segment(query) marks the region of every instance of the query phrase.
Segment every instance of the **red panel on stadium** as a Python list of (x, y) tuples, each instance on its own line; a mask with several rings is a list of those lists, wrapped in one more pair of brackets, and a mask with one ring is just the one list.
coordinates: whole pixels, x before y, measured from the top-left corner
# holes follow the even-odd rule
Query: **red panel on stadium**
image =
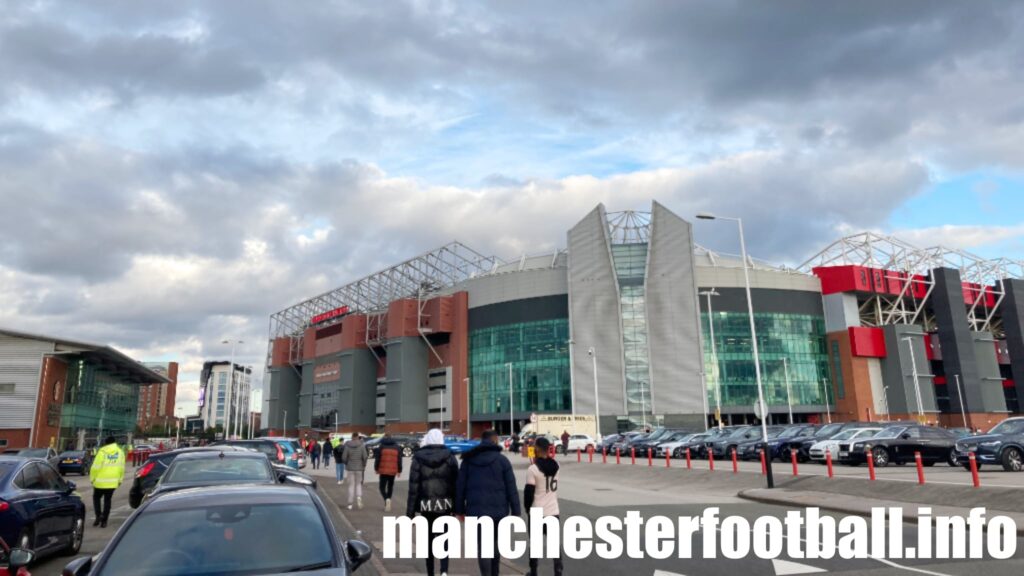
[(870, 357), (881, 358), (887, 356), (884, 334), (881, 328), (865, 327), (848, 327), (849, 332), (851, 351), (854, 356), (861, 357)]

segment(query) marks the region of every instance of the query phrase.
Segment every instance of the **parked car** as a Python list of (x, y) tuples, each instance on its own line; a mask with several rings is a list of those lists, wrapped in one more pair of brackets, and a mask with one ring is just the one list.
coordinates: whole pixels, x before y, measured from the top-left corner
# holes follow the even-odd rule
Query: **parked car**
[(857, 427), (853, 428), (846, 428), (831, 438), (819, 441), (813, 444), (808, 451), (808, 456), (810, 460), (824, 463), (826, 460), (826, 451), (830, 451), (833, 461), (838, 461), (839, 444), (845, 441), (852, 441), (870, 438), (883, 429), (879, 427)]
[(203, 451), (177, 455), (147, 498), (153, 498), (167, 492), (212, 485), (244, 484), (249, 485), (273, 485), (281, 483), (291, 483), (307, 486), (312, 486), (309, 481), (291, 473), (276, 471), (264, 455), (251, 451)]
[(660, 441), (655, 447), (655, 457), (663, 457), (667, 453), (671, 456), (675, 448), (691, 438), (696, 434), (689, 432), (679, 431)]
[(869, 439), (841, 442), (839, 446), (840, 462), (855, 465), (866, 462), (868, 457), (872, 458), (876, 467), (885, 467), (891, 463), (904, 464), (915, 460), (914, 452), (921, 452), (922, 463), (928, 467), (938, 462), (945, 462), (955, 466), (957, 462), (955, 451), (956, 436), (943, 428), (915, 425), (888, 426)]
[(341, 541), (323, 503), (314, 491), (294, 486), (244, 486), (228, 485), (204, 487), (167, 493), (150, 499), (126, 521), (99, 555), (76, 558), (65, 567), (63, 573), (74, 576), (156, 574), (164, 576), (182, 576), (196, 574), (284, 574), (348, 575), (369, 559), (372, 550), (366, 543), (356, 540)]
[(58, 461), (58, 455), (55, 449), (51, 448), (17, 448), (4, 450), (3, 455), (14, 455), (26, 458), (38, 458), (46, 460), (56, 468)]
[(85, 507), (80, 497), (75, 493), (76, 485), (63, 479), (52, 465), (42, 459), (17, 456), (0, 456), (0, 537), (20, 548), (31, 550), (39, 557), (53, 553), (77, 554), (82, 544), (85, 525)]
[(226, 445), (221, 446), (211, 446), (184, 448), (176, 450), (152, 454), (136, 469), (129, 493), (129, 505), (133, 508), (138, 508), (146, 496), (152, 491), (175, 457), (182, 454), (198, 452), (210, 452), (230, 451), (251, 452), (250, 448)]
[(671, 449), (673, 458), (686, 458), (686, 449), (690, 449), (691, 458), (697, 457), (695, 449), (704, 447), (705, 443), (711, 436), (708, 432), (703, 433), (697, 433), (673, 443)]
[(453, 454), (460, 454), (476, 447), (480, 442), (479, 440), (467, 439), (462, 436), (457, 436), (452, 435), (446, 436), (444, 440), (445, 444)]
[(620, 442), (624, 437), (620, 434), (611, 434), (603, 437), (603, 439), (594, 446), (595, 453), (599, 454), (603, 451), (615, 452), (612, 448), (616, 443)]
[[(738, 458), (742, 460), (760, 460), (760, 451), (764, 442), (763, 438), (763, 434), (759, 432), (755, 438), (741, 443), (736, 446), (737, 454)], [(777, 440), (782, 433), (787, 429), (785, 426), (768, 426), (768, 436), (769, 442)], [(725, 456), (729, 457), (732, 455), (728, 454)]]
[(158, 447), (150, 444), (146, 444), (135, 444), (133, 447), (133, 451), (146, 452), (156, 452), (158, 449)]
[(35, 554), (30, 550), (19, 548), (10, 548), (4, 540), (0, 537), (0, 576), (31, 576), (26, 567), (35, 560)]
[(257, 439), (233, 440), (226, 440), (215, 442), (209, 445), (210, 447), (229, 446), (257, 451), (267, 456), (271, 463), (287, 466), (297, 469), (299, 469), (297, 456), (291, 457), (297, 453), (288, 451), (294, 448), (289, 441), (279, 439), (259, 438)]
[(808, 459), (807, 454), (801, 451), (802, 444), (809, 438), (813, 438), (814, 434), (818, 429), (818, 426), (809, 424), (795, 424), (787, 427), (773, 439), (769, 443), (769, 452), (772, 458), (776, 458), (785, 461), (791, 461), (792, 454), (796, 454), (798, 461), (802, 462)]
[(563, 446), (561, 440), (556, 444), (563, 453), (581, 451), (587, 451), (591, 448), (596, 446), (596, 442), (590, 435), (584, 434), (571, 434), (569, 438), (568, 446), (567, 450), (561, 447)]
[(635, 448), (637, 456), (647, 457), (648, 452), (652, 452), (652, 456), (656, 454), (656, 449), (657, 445), (668, 440), (677, 434), (684, 434), (687, 432), (683, 430), (664, 428), (659, 428), (648, 435), (642, 440), (631, 444), (630, 448)]
[(983, 435), (959, 438), (955, 445), (957, 463), (969, 470), (969, 453), (975, 453), (976, 464), (979, 469), (986, 464), (1002, 466), (1004, 470), (1018, 472), (1024, 469), (1024, 417), (1008, 418), (997, 425)]
[(82, 450), (78, 451), (66, 451), (58, 455), (57, 462), (57, 470), (62, 475), (74, 472), (84, 476), (88, 474), (92, 462), (92, 458), (87, 451)]
[(723, 458), (730, 454), (732, 449), (744, 442), (761, 437), (761, 426), (740, 426), (732, 429), (730, 433), (711, 439), (706, 443), (707, 451), (713, 453), (715, 458)]
[(281, 445), (285, 453), (288, 466), (295, 469), (301, 469), (306, 467), (307, 463), (307, 456), (306, 452), (298, 438), (278, 437), (261, 437), (260, 440), (271, 440), (276, 442)]

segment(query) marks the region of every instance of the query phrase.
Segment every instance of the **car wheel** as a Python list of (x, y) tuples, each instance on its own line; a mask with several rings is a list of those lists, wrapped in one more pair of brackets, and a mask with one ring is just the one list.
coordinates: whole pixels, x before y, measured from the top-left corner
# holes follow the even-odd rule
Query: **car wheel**
[(947, 462), (949, 466), (953, 467), (957, 467), (957, 458), (955, 450), (950, 450), (947, 456), (946, 462)]
[(413, 452), (411, 447), (407, 446), (405, 448), (404, 446), (402, 453), (403, 457), (411, 457)]
[(879, 447), (872, 450), (872, 458), (876, 467), (887, 467), (890, 462), (890, 456), (887, 450)]
[(1002, 465), (1005, 471), (1020, 472), (1024, 467), (1024, 459), (1019, 449), (1015, 447), (1009, 447), (1003, 452), (1002, 461)]
[(75, 519), (73, 527), (70, 541), (67, 547), (64, 549), (63, 554), (69, 556), (78, 554), (81, 548), (84, 537), (84, 526), (85, 522), (84, 517), (79, 517)]

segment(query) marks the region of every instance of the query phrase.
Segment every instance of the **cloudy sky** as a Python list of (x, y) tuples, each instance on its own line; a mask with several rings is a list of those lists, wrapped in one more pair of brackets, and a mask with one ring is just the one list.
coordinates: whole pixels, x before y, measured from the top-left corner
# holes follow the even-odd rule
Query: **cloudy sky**
[[(646, 209), (654, 198), (687, 219), (702, 209), (744, 217), (754, 255), (793, 266), (842, 234), (865, 230), (894, 233), (922, 246), (944, 243), (987, 255), (1024, 256), (1024, 4), (1001, 2), (860, 1), (510, 2), (142, 2), (127, 0), (82, 3), (0, 0), (0, 326), (111, 343), (140, 359), (182, 362), (179, 404), (192, 412), (201, 361), (228, 357), (223, 338), (241, 339), (239, 361), (263, 365), (270, 312), (453, 239), (504, 258), (565, 246), (565, 231), (600, 201), (611, 210)], [(737, 250), (732, 232), (700, 222), (696, 240), (726, 253)]]

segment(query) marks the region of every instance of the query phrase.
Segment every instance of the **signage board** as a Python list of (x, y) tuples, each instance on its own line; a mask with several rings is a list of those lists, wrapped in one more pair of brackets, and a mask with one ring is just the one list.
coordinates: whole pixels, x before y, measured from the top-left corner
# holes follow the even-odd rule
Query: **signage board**
[(350, 308), (346, 305), (313, 316), (310, 320), (310, 324), (314, 325), (336, 318), (349, 314)]

